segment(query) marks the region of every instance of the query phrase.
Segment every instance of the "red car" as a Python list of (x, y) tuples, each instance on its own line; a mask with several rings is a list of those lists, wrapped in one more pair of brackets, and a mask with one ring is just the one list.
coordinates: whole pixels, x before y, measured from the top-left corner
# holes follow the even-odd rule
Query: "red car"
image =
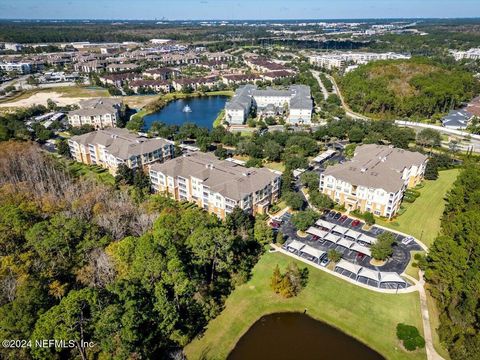
[(275, 221), (272, 221), (270, 224), (272, 228), (276, 229), (280, 228), (281, 224)]
[(352, 221), (351, 225), (352, 227), (356, 227), (360, 225), (360, 220), (356, 219), (357, 220)]
[(343, 223), (348, 217), (345, 215), (344, 215), (340, 217), (339, 222)]

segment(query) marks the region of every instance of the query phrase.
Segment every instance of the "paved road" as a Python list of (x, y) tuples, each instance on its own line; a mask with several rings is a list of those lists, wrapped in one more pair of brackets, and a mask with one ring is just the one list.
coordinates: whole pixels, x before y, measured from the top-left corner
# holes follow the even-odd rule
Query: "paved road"
[(352, 118), (356, 119), (367, 120), (371, 120), (369, 117), (362, 115), (351, 110), (347, 103), (345, 101), (335, 80), (331, 75), (325, 74), (327, 77), (332, 83), (335, 90), (335, 92), (339, 97), (341, 101), (343, 107), (346, 113), (346, 115)]
[(319, 75), (319, 72), (315, 70), (311, 70), (312, 75), (313, 75), (319, 84), (320, 87), (323, 94), (324, 100), (327, 100), (329, 96), (328, 92), (325, 87)]

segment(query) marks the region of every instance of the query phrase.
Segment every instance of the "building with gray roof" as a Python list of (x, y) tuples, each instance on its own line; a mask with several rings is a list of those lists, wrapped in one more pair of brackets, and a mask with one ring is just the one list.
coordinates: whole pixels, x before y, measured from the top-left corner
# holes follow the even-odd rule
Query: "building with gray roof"
[(79, 127), (83, 125), (92, 125), (97, 129), (101, 129), (109, 127), (116, 127), (117, 121), (121, 115), (122, 109), (122, 104), (121, 100), (114, 98), (97, 98), (84, 100), (79, 102), (80, 109), (71, 111), (68, 114), (68, 121), (71, 126), (75, 127)]
[(72, 156), (76, 161), (91, 165), (98, 165), (108, 169), (114, 175), (117, 169), (120, 164), (124, 164), (132, 169), (142, 169), (147, 165), (167, 160), (173, 158), (173, 145), (170, 141), (160, 138), (147, 138), (140, 136), (125, 129), (117, 128), (109, 128), (71, 137), (68, 142)]
[(278, 198), (281, 175), (264, 168), (247, 168), (234, 162), (219, 159), (210, 153), (194, 152), (168, 161), (164, 163), (151, 165), (149, 173), (153, 189), (157, 192), (169, 194), (173, 198), (179, 201), (189, 201), (194, 202), (199, 206), (223, 218), (237, 206), (250, 213), (264, 213), (272, 202)]
[(384, 145), (368, 144), (357, 146), (353, 159), (344, 163), (328, 167), (320, 176), (320, 191), (330, 197), (336, 202), (342, 204), (349, 210), (356, 210), (372, 212), (376, 215), (390, 218), (395, 215), (399, 208), (404, 193), (407, 188), (417, 186), (423, 179), (428, 157), (419, 153)]
[(275, 89), (271, 88), (265, 89), (259, 89), (253, 85), (246, 85), (237, 89), (234, 96), (225, 106), (227, 121), (231, 124), (244, 124), (252, 107), (256, 108), (258, 116), (267, 116), (284, 115), (288, 114), (286, 117), (287, 123), (294, 124), (310, 124), (312, 115), (313, 103), (309, 87), (305, 85), (293, 85), (286, 89)]

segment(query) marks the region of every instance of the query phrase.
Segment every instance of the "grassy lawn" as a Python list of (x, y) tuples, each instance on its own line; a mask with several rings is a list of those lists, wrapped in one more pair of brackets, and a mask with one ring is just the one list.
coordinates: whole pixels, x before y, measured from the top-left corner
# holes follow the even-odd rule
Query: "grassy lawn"
[(425, 252), (423, 251), (411, 251), (411, 258), (409, 263), (406, 269), (405, 268), (405, 273), (411, 276), (417, 280), (419, 280), (419, 275), (418, 271), (419, 271), (418, 267), (413, 267), (412, 264), (413, 263), (417, 261), (414, 258), (415, 254), (419, 253), (421, 254), (425, 254)]
[(65, 163), (67, 170), (76, 176), (80, 176), (88, 178), (89, 177), (94, 179), (102, 183), (109, 185), (114, 185), (115, 181), (114, 177), (105, 169), (98, 166), (92, 165), (88, 165), (73, 161), (65, 161)]
[(213, 127), (217, 127), (223, 124), (222, 123), (222, 122), (225, 116), (225, 110), (221, 110), (218, 115), (216, 119), (215, 119), (213, 123)]
[(432, 181), (426, 180), (423, 188), (419, 189), (421, 196), (413, 203), (408, 203), (404, 202), (405, 212), (390, 222), (382, 219), (377, 219), (377, 223), (386, 227), (412, 235), (424, 243), (425, 245), (430, 246), (440, 230), (440, 222), (443, 212), (445, 204), (444, 198), (459, 173), (458, 169), (440, 171), (438, 180)]
[(396, 336), (395, 326), (400, 322), (413, 325), (422, 331), (418, 293), (403, 294), (399, 295), (378, 293), (353, 285), (300, 262), (299, 266), (303, 267), (308, 266), (310, 271), (308, 284), (297, 297), (289, 299), (281, 298), (269, 288), (270, 276), (277, 263), (283, 272), (288, 263), (296, 260), (279, 253), (267, 253), (260, 260), (254, 269), (252, 279), (235, 290), (226, 301), (225, 308), (219, 316), (210, 322), (203, 336), (193, 341), (185, 349), (188, 359), (225, 359), (238, 340), (257, 319), (266, 314), (278, 312), (293, 311), (302, 312), (307, 309), (307, 315), (332, 325), (365, 343), (389, 359), (426, 359), (425, 350), (409, 353), (400, 348)]
[(278, 171), (283, 172), (285, 171), (285, 167), (283, 163), (281, 162), (268, 162), (264, 164), (265, 167), (269, 169)]

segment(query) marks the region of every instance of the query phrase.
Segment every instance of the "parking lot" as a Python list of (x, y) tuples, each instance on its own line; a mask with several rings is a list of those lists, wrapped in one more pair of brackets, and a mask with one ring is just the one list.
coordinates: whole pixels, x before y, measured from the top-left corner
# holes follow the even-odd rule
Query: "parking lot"
[[(389, 231), (394, 235), (395, 239), (392, 256), (381, 266), (375, 266), (370, 264), (371, 258), (354, 250), (351, 250), (332, 242), (321, 239), (317, 240), (311, 235), (304, 237), (299, 237), (296, 229), (290, 220), (291, 214), (285, 214), (282, 218), (282, 222), (279, 227), (280, 231), (290, 239), (299, 241), (307, 245), (309, 245), (319, 250), (327, 252), (332, 249), (334, 249), (342, 254), (342, 258), (352, 263), (368, 268), (385, 272), (394, 272), (399, 274), (403, 273), (411, 258), (410, 251), (417, 251), (423, 249), (413, 240), (407, 244), (401, 242), (406, 238), (404, 235)], [(322, 219), (336, 225), (340, 225), (345, 227), (375, 238), (383, 232), (388, 231), (376, 226), (372, 226), (368, 231), (363, 228), (365, 223), (361, 221), (357, 224), (351, 216), (344, 219), (337, 216), (329, 214), (322, 215)]]

